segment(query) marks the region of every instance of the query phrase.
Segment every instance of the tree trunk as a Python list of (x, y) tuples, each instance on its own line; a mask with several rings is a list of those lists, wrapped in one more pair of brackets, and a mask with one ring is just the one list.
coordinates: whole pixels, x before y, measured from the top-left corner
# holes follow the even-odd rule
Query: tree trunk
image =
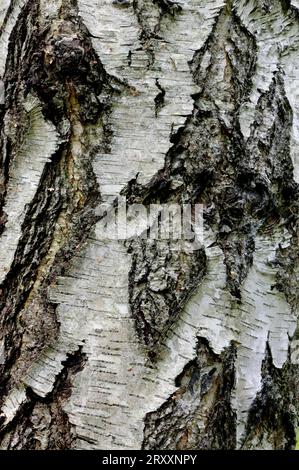
[[(299, 349), (298, 308), (299, 52), (299, 1), (285, 0), (0, 0), (0, 93), (1, 167), (0, 180), (1, 386), (0, 449), (294, 449), (298, 415)], [(148, 208), (153, 204), (202, 204), (205, 230), (202, 243), (194, 248), (173, 240), (152, 240), (141, 235), (121, 240), (101, 236), (105, 219), (102, 208), (112, 213), (118, 196), (126, 197), (128, 206), (138, 203)]]

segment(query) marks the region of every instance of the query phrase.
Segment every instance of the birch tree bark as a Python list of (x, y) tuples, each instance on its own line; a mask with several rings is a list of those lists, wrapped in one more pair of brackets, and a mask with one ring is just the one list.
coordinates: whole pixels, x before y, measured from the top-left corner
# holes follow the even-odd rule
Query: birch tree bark
[[(1, 386), (0, 449), (294, 449), (298, 415), (299, 350), (298, 307), (299, 55), (299, 1), (289, 0), (0, 0), (0, 125), (1, 133), (0, 208), (0, 259), (1, 305), (0, 330)], [(140, 237), (129, 241), (104, 239), (100, 236), (102, 220), (97, 209), (104, 203), (112, 209), (118, 195), (126, 196), (129, 204), (200, 203), (204, 208), (204, 242), (191, 252), (173, 250), (172, 241), (148, 241)]]

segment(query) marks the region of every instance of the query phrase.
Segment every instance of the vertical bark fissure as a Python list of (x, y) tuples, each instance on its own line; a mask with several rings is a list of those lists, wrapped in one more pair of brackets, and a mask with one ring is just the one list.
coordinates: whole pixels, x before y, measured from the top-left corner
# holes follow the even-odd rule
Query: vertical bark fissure
[(207, 341), (203, 338), (198, 338), (195, 360), (188, 363), (176, 381), (177, 390), (159, 409), (146, 415), (145, 423), (143, 449), (163, 449), (200, 450), (217, 448), (218, 449), (233, 449), (236, 445), (236, 417), (231, 405), (231, 396), (235, 381), (234, 361), (237, 348), (232, 344), (218, 356), (211, 350)]
[[(0, 222), (1, 344), (3, 348), (0, 448), (85, 448), (206, 449), (258, 448), (293, 449), (298, 407), (298, 232), (298, 112), (296, 88), (299, 34), (296, 1), (216, 0), (188, 0), (181, 2), (166, 0), (38, 0), (6, 2), (0, 21), (0, 110), (1, 139)], [(170, 240), (147, 240), (141, 235), (125, 242), (102, 238), (103, 218), (98, 216), (103, 202), (113, 211), (119, 195), (126, 195), (128, 204), (203, 204), (205, 237), (199, 246)]]
[(22, 450), (68, 449), (72, 448), (75, 437), (75, 433), (71, 426), (67, 415), (63, 409), (63, 404), (71, 394), (73, 376), (79, 372), (84, 366), (86, 358), (79, 346), (79, 349), (69, 356), (63, 364), (63, 369), (56, 378), (52, 391), (49, 394), (42, 398), (38, 395), (29, 387), (26, 388), (26, 398), (9, 424), (0, 430), (1, 449), (13, 450), (24, 449)]
[[(5, 337), (5, 362), (2, 366), (1, 380), (4, 393), (1, 399), (21, 381), (29, 363), (36, 361), (44, 349), (58, 337), (60, 324), (55, 311), (55, 306), (47, 298), (47, 289), (67, 268), (74, 254), (84, 243), (97, 219), (95, 210), (101, 198), (91, 163), (95, 146), (109, 149), (109, 97), (113, 92), (105, 71), (90, 45), (90, 41), (77, 15), (76, 3), (65, 1), (51, 22), (40, 12), (38, 2), (28, 2), (21, 13), (12, 33), (4, 81), (6, 92), (5, 110), (15, 123), (19, 118), (20, 125), (10, 139), (9, 129), (4, 132), (3, 146), (7, 146), (5, 188), (9, 182), (9, 174), (23, 142), (28, 139), (32, 128), (29, 113), (23, 108), (22, 103), (30, 100), (43, 111), (39, 118), (53, 122), (58, 136), (57, 147), (42, 170), (33, 200), (26, 206), (19, 239), (10, 268), (1, 285), (2, 333)], [(2, 202), (5, 212), (7, 192), (4, 188)], [(21, 50), (25, 42), (26, 50)]]

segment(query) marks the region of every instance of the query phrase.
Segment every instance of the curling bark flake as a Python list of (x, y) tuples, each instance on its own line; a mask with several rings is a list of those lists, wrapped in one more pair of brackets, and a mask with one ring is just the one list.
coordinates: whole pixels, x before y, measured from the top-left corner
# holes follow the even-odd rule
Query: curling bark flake
[[(0, 0), (0, 125), (1, 129), (0, 216), (0, 344), (1, 348), (0, 445), (1, 449), (96, 449), (234, 449), (238, 448), (293, 449), (298, 418), (299, 347), (298, 309), (299, 57), (299, 15), (296, 1), (218, 0), (37, 0)], [(141, 236), (130, 241), (102, 240), (103, 221), (97, 213), (102, 202), (110, 209), (120, 194), (131, 203), (153, 204), (166, 203), (202, 203), (204, 208), (204, 244), (192, 252), (174, 242), (145, 240)]]

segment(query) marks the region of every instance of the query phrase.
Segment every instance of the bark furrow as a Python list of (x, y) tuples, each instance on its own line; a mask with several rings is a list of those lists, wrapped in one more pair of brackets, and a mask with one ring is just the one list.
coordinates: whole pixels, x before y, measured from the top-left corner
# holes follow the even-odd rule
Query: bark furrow
[[(267, 0), (2, 0), (0, 7), (0, 241), (0, 449), (238, 449), (294, 449), (299, 407), (298, 246), (299, 120), (299, 18), (297, 1)], [(203, 236), (199, 244), (175, 239), (152, 240), (146, 236), (158, 220), (150, 220), (145, 228), (139, 221), (134, 204), (181, 207), (203, 205)], [(113, 215), (119, 197), (125, 197), (137, 235), (119, 240), (107, 237), (105, 212)], [(194, 212), (189, 229), (195, 234)]]

